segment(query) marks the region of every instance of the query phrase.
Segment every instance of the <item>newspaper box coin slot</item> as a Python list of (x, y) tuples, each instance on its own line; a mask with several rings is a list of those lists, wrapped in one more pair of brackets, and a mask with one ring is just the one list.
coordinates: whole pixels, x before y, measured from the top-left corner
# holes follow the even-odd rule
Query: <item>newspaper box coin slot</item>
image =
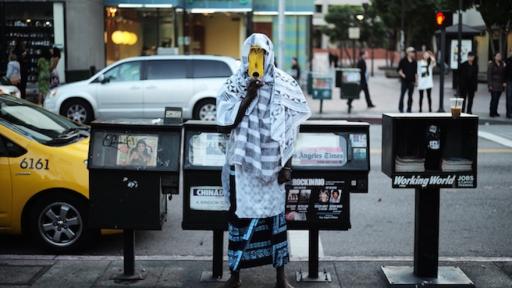
[(398, 266), (386, 266), (382, 268), (390, 287), (415, 287), (424, 285), (430, 287), (475, 287), (470, 279), (458, 267), (438, 267), (439, 231), (440, 188), (476, 188), (477, 171), (478, 117), (474, 115), (462, 114), (455, 118), (450, 113), (420, 114), (413, 113), (403, 114), (383, 114), (382, 157), (382, 171), (391, 178), (393, 188), (415, 188), (415, 226), (414, 249), (414, 267)]
[(90, 198), (89, 227), (94, 228), (124, 229), (124, 257), (125, 267), (124, 274), (119, 276), (116, 280), (137, 280), (143, 277), (143, 273), (135, 273), (134, 264), (134, 230), (161, 230), (163, 222), (166, 218), (167, 210), (167, 193), (178, 193), (181, 135), (181, 124), (165, 124), (149, 120), (130, 120), (95, 122), (91, 123), (91, 136), (88, 159)]
[[(288, 229), (310, 230), (310, 250), (309, 273), (299, 273), (297, 279), (301, 281), (324, 281), (331, 276), (326, 273), (318, 274), (318, 230), (347, 230), (351, 228), (350, 219), (350, 193), (368, 193), (368, 175), (370, 167), (369, 152), (369, 124), (360, 122), (355, 123), (344, 121), (308, 121), (301, 126), (292, 161), (292, 180), (285, 185), (287, 196), (285, 211)], [(228, 135), (217, 133), (217, 126), (210, 122), (188, 121), (183, 125), (184, 132), (183, 187), (183, 218), (182, 227), (186, 230), (214, 230), (214, 243), (222, 244), (223, 232), (227, 229), (229, 202), (224, 195), (221, 179), (221, 171), (225, 161), (225, 152)], [(222, 279), (222, 245), (214, 248), (213, 273), (203, 273), (203, 280)]]

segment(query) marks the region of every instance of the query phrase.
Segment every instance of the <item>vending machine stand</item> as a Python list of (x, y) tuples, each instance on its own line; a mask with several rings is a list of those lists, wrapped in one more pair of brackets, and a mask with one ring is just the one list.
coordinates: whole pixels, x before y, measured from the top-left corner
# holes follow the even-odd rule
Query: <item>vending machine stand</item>
[(415, 188), (415, 226), (414, 249), (414, 266), (381, 266), (390, 287), (475, 287), (474, 283), (471, 281), (459, 267), (447, 266), (439, 266), (438, 261), (439, 238), (440, 188)]

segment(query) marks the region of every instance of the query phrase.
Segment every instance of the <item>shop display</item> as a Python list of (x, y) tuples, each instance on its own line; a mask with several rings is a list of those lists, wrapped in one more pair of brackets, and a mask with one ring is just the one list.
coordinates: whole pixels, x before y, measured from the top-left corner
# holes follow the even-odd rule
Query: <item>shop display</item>
[(54, 41), (54, 37), (53, 18), (42, 18), (40, 19), (6, 19), (4, 27), (5, 31), (4, 35), (7, 48), (2, 58), (8, 59), (8, 52), (16, 47), (17, 42), (22, 41), (25, 45), (27, 53), (29, 74), (27, 80), (29, 82), (37, 82), (37, 61), (42, 53), (43, 49), (49, 49), (53, 47)]

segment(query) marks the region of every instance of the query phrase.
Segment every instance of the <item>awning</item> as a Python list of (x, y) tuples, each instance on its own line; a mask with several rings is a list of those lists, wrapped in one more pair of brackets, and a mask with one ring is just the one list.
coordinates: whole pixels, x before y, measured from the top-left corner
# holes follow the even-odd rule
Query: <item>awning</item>
[(180, 6), (182, 0), (104, 0), (104, 6), (116, 6), (128, 8), (170, 8)]
[[(483, 29), (480, 27), (475, 27), (463, 24), (462, 25), (462, 35), (467, 36), (474, 36), (479, 35), (485, 32), (485, 28)], [(457, 35), (458, 33), (458, 24), (457, 24), (450, 26), (446, 27), (446, 34), (450, 36)], [(440, 34), (441, 32), (442, 31), (438, 30), (434, 33), (436, 34)]]

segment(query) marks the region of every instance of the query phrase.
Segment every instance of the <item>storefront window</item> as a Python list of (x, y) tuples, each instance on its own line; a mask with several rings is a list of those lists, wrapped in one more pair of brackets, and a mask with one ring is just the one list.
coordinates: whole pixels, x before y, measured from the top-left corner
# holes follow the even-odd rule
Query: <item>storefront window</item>
[(162, 54), (162, 50), (167, 54), (177, 53), (176, 45), (175, 26), (175, 16), (174, 9), (170, 8), (131, 8), (105, 7), (105, 38), (107, 58), (107, 64), (129, 57), (148, 55)]
[(44, 50), (56, 47), (61, 50), (61, 59), (56, 69), (62, 82), (64, 81), (64, 18), (64, 14), (63, 3), (57, 2), (52, 3), (48, 2), (43, 3), (31, 2), (4, 2), (0, 4), (0, 9), (6, 12), (0, 14), (0, 25), (2, 29), (0, 37), (0, 48), (1, 53), (0, 58), (0, 74), (5, 73), (4, 69), (8, 60), (8, 54), (12, 51), (16, 54), (22, 67), (22, 80), (28, 82), (29, 86), (37, 81), (37, 61), (44, 51)]

